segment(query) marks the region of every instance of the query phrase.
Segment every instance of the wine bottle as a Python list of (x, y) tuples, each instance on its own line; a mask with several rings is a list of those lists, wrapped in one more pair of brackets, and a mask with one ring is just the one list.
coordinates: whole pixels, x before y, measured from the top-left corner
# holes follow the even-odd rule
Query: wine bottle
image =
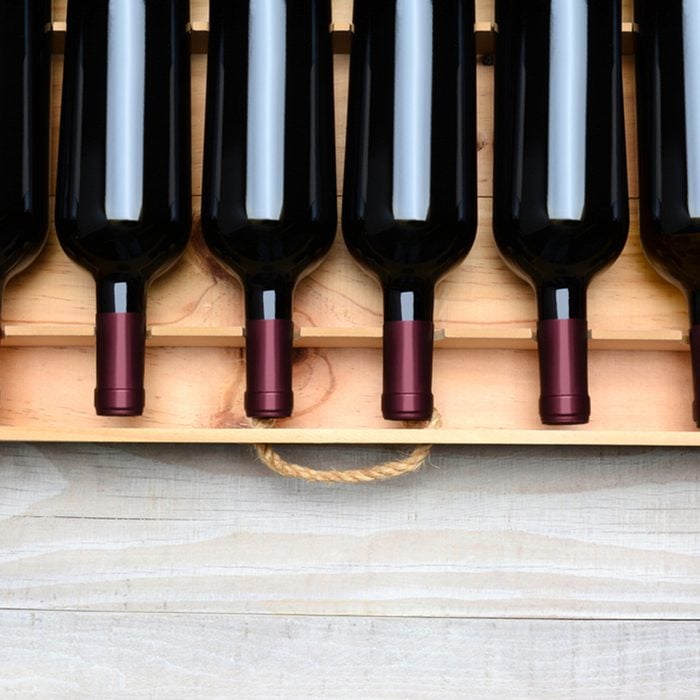
[(242, 282), (245, 298), (247, 387), (244, 406), (248, 416), (262, 418), (288, 417), (292, 411), (292, 295), (297, 282), (320, 262), (332, 244), (337, 226), (334, 129), (333, 62), (330, 30), (331, 0), (248, 0), (239, 2), (212, 0), (210, 7), (210, 30), (203, 177), (202, 226), (208, 249)]
[(51, 17), (50, 0), (19, 0), (0, 4), (0, 90), (4, 103), (0, 110), (0, 250), (0, 290), (15, 275), (27, 267), (37, 256), (45, 243), (48, 230), (48, 207), (50, 56), (49, 29)]
[(387, 420), (428, 420), (433, 413), (432, 371), (434, 286), (468, 254), (476, 234), (476, 168), (474, 2), (466, 0), (385, 0), (356, 0), (354, 6), (354, 29), (351, 52), (347, 140), (342, 223), (345, 240), (352, 255), (382, 284), (384, 301), (382, 414)]
[(645, 253), (654, 268), (666, 279), (680, 288), (688, 300), (690, 323), (690, 341), (694, 392), (693, 415), (696, 424), (700, 427), (700, 125), (697, 118), (700, 113), (700, 6), (696, 1), (674, 0), (662, 3), (636, 0), (635, 11), (638, 33), (636, 69), (637, 77), (637, 109), (641, 239)]
[(620, 0), (496, 0), (497, 31), (496, 58), (493, 222), (496, 242), (507, 264), (535, 288), (539, 319), (537, 329), (540, 366), (540, 415), (544, 424), (575, 424), (588, 422), (590, 414), (587, 373), (587, 337), (586, 291), (593, 277), (611, 264), (623, 250), (629, 226), (621, 68), (621, 11)]
[(59, 241), (68, 255), (94, 275), (97, 293), (96, 339), (97, 365), (96, 411), (99, 415), (116, 416), (141, 415), (144, 405), (144, 350), (146, 327), (146, 292), (151, 281), (175, 263), (187, 244), (191, 225), (189, 9), (189, 0), (69, 0), (60, 133), (56, 218)]

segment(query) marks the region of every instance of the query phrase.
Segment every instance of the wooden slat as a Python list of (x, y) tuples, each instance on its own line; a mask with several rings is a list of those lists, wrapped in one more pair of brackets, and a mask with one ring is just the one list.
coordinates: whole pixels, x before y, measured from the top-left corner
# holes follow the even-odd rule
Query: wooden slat
[(636, 350), (664, 351), (685, 350), (689, 349), (687, 334), (679, 330), (675, 331), (632, 331), (628, 332), (606, 331), (599, 331), (592, 329), (590, 333), (590, 348), (598, 350), (619, 350), (632, 347)]
[(696, 700), (700, 666), (698, 623), (612, 623), (532, 622), (411, 619), (401, 620), (207, 615), (203, 616), (4, 612), (0, 616), (5, 644), (0, 669), (0, 692), (10, 697), (230, 697), (234, 688), (236, 697), (330, 697), (338, 699), (416, 697), (441, 699), (472, 697), (484, 700), (505, 698), (574, 700), (583, 698), (614, 699), (641, 697), (662, 700)]
[(444, 429), (398, 428), (389, 427), (383, 428), (294, 428), (279, 427), (272, 429), (249, 428), (250, 421), (242, 414), (234, 422), (228, 414), (223, 419), (232, 427), (194, 428), (173, 426), (166, 428), (150, 427), (154, 422), (153, 418), (125, 418), (118, 422), (97, 418), (94, 425), (88, 421), (85, 428), (23, 425), (0, 427), (0, 442), (71, 443), (107, 443), (120, 444), (143, 443), (168, 444), (251, 444), (266, 443), (278, 445), (403, 445), (410, 447), (418, 444), (491, 446), (545, 446), (700, 447), (700, 433), (692, 430), (681, 431), (659, 430), (610, 430), (586, 428), (554, 430), (546, 427), (527, 429), (489, 428), (448, 428)]
[[(695, 453), (685, 450), (570, 448), (559, 453), (539, 448), (436, 449), (422, 473), (380, 486), (333, 487), (282, 480), (255, 462), (249, 450), (237, 446), (0, 445), (0, 597), (2, 609), (203, 612), (336, 615), (567, 618), (700, 619), (700, 537), (696, 523), (700, 502), (700, 474)], [(348, 448), (298, 447), (283, 449), (285, 457), (311, 466), (346, 468), (396, 457), (397, 450), (358, 446)]]
[(57, 326), (24, 324), (22, 325), (5, 325), (2, 330), (2, 337), (0, 344), (6, 347), (53, 347), (57, 346), (71, 347), (90, 346), (94, 345), (95, 329), (90, 325), (63, 325)]
[[(536, 346), (536, 332), (534, 328), (492, 329), (486, 327), (466, 329), (436, 328), (434, 345), (436, 349), (497, 349), (534, 350)], [(4, 326), (1, 344), (5, 347), (94, 347), (94, 325), (43, 325), (17, 324)], [(244, 347), (244, 327), (218, 327), (154, 326), (147, 329), (147, 346), (152, 347)], [(593, 328), (590, 332), (589, 349), (594, 350), (643, 351), (663, 351), (688, 350), (688, 337), (681, 331), (599, 331)], [(331, 327), (302, 327), (295, 330), (294, 346), (298, 348), (380, 348), (382, 343), (382, 327), (335, 328)]]

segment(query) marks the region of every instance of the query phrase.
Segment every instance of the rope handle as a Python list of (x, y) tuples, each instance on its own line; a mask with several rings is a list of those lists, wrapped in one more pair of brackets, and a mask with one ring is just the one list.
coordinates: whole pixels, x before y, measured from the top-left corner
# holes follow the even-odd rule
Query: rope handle
[[(258, 458), (263, 464), (280, 476), (314, 482), (357, 484), (388, 480), (416, 472), (422, 467), (431, 453), (433, 445), (418, 445), (403, 459), (390, 461), (369, 467), (342, 470), (330, 469), (318, 469), (295, 464), (286, 460), (269, 444), (253, 444)], [(404, 426), (408, 428), (424, 427), (428, 429), (441, 427), (441, 416), (435, 409), (429, 422), (404, 422)], [(251, 419), (252, 428), (274, 428), (276, 420)]]

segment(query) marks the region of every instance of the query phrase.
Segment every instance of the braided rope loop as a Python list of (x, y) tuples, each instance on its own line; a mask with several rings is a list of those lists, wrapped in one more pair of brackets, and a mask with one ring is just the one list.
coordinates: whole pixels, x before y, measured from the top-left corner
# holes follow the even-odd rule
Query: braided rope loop
[[(269, 444), (254, 444), (254, 449), (259, 460), (266, 466), (280, 476), (314, 482), (357, 484), (389, 480), (418, 471), (428, 459), (433, 445), (418, 445), (403, 459), (389, 461), (369, 467), (342, 470), (330, 469), (318, 469), (295, 464), (286, 460)], [(411, 428), (422, 427), (426, 429), (440, 428), (441, 422), (440, 414), (435, 410), (430, 422), (405, 422), (404, 426)], [(251, 419), (252, 428), (272, 429), (275, 425), (275, 420)]]

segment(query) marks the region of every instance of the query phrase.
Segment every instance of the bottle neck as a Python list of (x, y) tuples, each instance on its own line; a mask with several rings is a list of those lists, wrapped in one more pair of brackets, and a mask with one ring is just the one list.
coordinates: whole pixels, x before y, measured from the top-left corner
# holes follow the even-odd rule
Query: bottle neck
[(432, 323), (434, 311), (434, 285), (430, 282), (426, 282), (422, 280), (412, 279), (414, 280), (400, 280), (388, 282), (384, 286), (384, 322), (399, 321), (423, 321)]
[(259, 282), (255, 281), (244, 281), (246, 312), (246, 320), (291, 320), (292, 314), (292, 307), (293, 285), (286, 280), (282, 281)]
[(146, 308), (146, 281), (138, 278), (111, 278), (100, 278), (96, 279), (97, 291), (97, 313), (144, 313)]
[(587, 319), (586, 285), (578, 280), (566, 280), (558, 283), (541, 285), (537, 289), (538, 313), (540, 321), (549, 320), (557, 320), (576, 319), (583, 320)]
[(696, 326), (700, 325), (700, 289), (696, 290), (691, 290), (687, 292), (690, 322), (691, 326)]

